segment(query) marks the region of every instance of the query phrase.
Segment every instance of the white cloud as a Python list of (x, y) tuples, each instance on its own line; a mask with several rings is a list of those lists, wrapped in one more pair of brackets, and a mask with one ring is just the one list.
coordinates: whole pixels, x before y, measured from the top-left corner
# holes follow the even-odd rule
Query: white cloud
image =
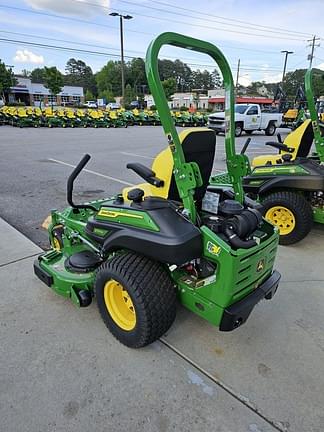
[(324, 63), (321, 63), (315, 66), (315, 67), (319, 69), (324, 70)]
[(110, 6), (110, 0), (92, 0), (90, 4), (86, 4), (89, 2), (86, 0), (25, 0), (26, 3), (33, 8), (39, 10), (45, 10), (64, 14), (77, 16), (86, 17), (90, 15), (101, 15), (105, 13), (102, 7), (109, 8)]
[(274, 73), (264, 72), (262, 76), (261, 81), (265, 81), (267, 83), (276, 83), (281, 82), (282, 78), (282, 74), (281, 72), (273, 74)]
[(43, 64), (44, 62), (44, 58), (42, 55), (38, 55), (26, 49), (22, 49), (24, 50), (17, 50), (16, 53), (15, 58), (14, 56), (13, 60), (20, 63), (24, 63)]
[(241, 76), (240, 76), (238, 80), (239, 84), (245, 86), (249, 86), (251, 84), (252, 80), (251, 75), (249, 74), (245, 74)]

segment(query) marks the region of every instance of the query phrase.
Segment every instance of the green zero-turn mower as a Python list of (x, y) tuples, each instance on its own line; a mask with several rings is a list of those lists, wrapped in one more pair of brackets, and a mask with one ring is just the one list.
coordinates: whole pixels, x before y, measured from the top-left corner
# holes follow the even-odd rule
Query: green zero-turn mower
[[(229, 65), (220, 50), (210, 43), (173, 33), (163, 33), (150, 44), (146, 57), (146, 73), (168, 142), (168, 148), (156, 158), (156, 172), (138, 163), (128, 164), (128, 168), (133, 170), (146, 181), (142, 187), (131, 188), (114, 197), (80, 204), (74, 204), (72, 194), (74, 181), (91, 157), (86, 154), (69, 177), (67, 185), (67, 199), (70, 206), (62, 211), (52, 211), (49, 232), (52, 249), (39, 256), (34, 265), (35, 274), (57, 293), (70, 299), (78, 306), (88, 306), (95, 295), (103, 321), (114, 336), (128, 347), (142, 347), (154, 341), (166, 332), (176, 316), (176, 298), (189, 309), (224, 331), (234, 330), (245, 322), (256, 304), (263, 299), (271, 299), (278, 287), (280, 275), (273, 267), (279, 239), (278, 230), (262, 218), (255, 202), (245, 197), (242, 186), (242, 178), (247, 168), (247, 157), (235, 154), (233, 80)], [(225, 139), (229, 174), (233, 180), (233, 192), (221, 187), (211, 194), (206, 194), (214, 158), (216, 136), (212, 130), (195, 128), (194, 132), (186, 130), (180, 138), (173, 123), (158, 72), (158, 53), (165, 44), (194, 50), (210, 55), (216, 62), (223, 73), (226, 92), (226, 117), (228, 126)]]
[[(278, 141), (265, 143), (279, 150), (279, 154), (257, 156), (252, 162), (252, 168), (243, 180), (243, 186), (245, 191), (251, 198), (256, 199), (262, 203), (264, 217), (278, 227), (280, 232), (280, 243), (284, 245), (292, 244), (301, 240), (308, 234), (312, 227), (313, 221), (324, 224), (324, 139), (321, 134), (321, 128), (314, 102), (312, 87), (312, 79), (311, 70), (307, 70), (305, 77), (305, 89), (310, 116), (282, 142), (279, 134)], [(230, 179), (222, 174), (211, 177), (211, 190), (215, 187), (230, 185)], [(242, 150), (244, 154), (250, 140), (248, 140)], [(316, 152), (310, 153), (314, 141)]]

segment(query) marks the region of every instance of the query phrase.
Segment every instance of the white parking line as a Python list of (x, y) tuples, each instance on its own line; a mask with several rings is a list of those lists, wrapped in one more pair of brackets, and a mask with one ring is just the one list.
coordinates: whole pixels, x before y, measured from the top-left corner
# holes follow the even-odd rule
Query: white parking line
[(127, 152), (120, 152), (120, 153), (125, 155), (138, 157), (146, 159), (152, 160), (155, 158), (151, 157), (145, 156), (133, 153)]
[[(99, 173), (88, 169), (83, 169), (83, 171), (108, 179), (122, 184), (128, 186), (134, 186), (134, 184), (126, 181)], [(48, 160), (56, 163), (74, 168), (77, 166), (66, 162), (50, 158), (48, 158)]]

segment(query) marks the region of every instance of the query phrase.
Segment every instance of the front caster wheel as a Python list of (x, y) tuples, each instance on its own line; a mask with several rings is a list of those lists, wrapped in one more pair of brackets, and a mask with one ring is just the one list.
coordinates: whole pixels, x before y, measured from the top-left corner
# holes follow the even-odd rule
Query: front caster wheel
[(160, 264), (145, 257), (134, 253), (126, 253), (112, 258), (102, 264), (97, 273), (95, 283), (95, 291), (99, 310), (103, 320), (110, 331), (120, 342), (129, 347), (134, 348), (143, 347), (155, 341), (167, 331), (175, 319), (176, 311), (176, 293), (173, 285), (167, 273)]
[(63, 237), (62, 237), (64, 230), (62, 225), (56, 225), (52, 230), (50, 241), (52, 248), (56, 250), (57, 251), (61, 251), (61, 250), (63, 247)]

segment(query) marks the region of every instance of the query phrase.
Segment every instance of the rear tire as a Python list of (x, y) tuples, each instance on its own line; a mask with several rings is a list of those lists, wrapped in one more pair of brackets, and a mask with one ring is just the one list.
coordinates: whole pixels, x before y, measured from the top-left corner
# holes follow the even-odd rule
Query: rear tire
[(303, 196), (297, 193), (288, 191), (286, 192), (277, 192), (267, 195), (262, 201), (264, 217), (278, 227), (280, 232), (280, 238), (279, 243), (282, 245), (288, 245), (296, 243), (306, 237), (313, 225), (313, 216), (311, 206)]
[(95, 291), (99, 310), (105, 324), (115, 338), (128, 347), (135, 348), (143, 347), (155, 341), (169, 329), (175, 318), (176, 312), (176, 291), (167, 273), (159, 263), (143, 256), (132, 253), (127, 253), (122, 255), (118, 255), (108, 260), (98, 269), (95, 282)]
[(275, 124), (272, 123), (271, 122), (265, 130), (265, 135), (268, 136), (272, 136), (274, 135), (276, 131), (276, 127)]
[(240, 137), (243, 131), (243, 128), (241, 124), (239, 123), (235, 123), (235, 137)]

